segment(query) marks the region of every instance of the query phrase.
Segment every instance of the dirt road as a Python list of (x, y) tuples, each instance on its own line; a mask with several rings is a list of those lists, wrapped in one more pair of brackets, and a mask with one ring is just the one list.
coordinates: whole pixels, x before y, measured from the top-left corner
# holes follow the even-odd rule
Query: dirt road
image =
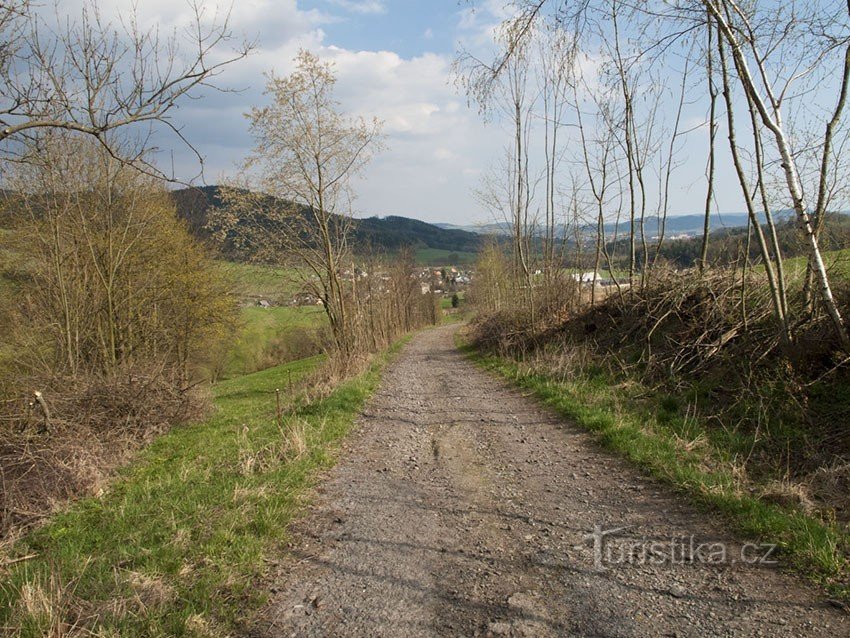
[(282, 560), (270, 605), (250, 633), (255, 636), (535, 636), (850, 636), (850, 618), (778, 566), (757, 564), (770, 548), (741, 546), (728, 531), (674, 493), (595, 445), (587, 435), (470, 364), (453, 346), (453, 326), (418, 334), (387, 372), (381, 388), (362, 415), (359, 430), (348, 443), (340, 461), (321, 484), (314, 508), (295, 528), (291, 555)]

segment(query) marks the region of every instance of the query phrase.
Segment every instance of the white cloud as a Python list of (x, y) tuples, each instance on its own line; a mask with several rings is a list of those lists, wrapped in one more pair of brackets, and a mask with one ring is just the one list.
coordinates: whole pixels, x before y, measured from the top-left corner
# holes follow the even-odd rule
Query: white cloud
[(328, 0), (331, 4), (353, 13), (364, 14), (382, 14), (386, 12), (386, 5), (380, 0)]
[[(206, 91), (200, 100), (185, 100), (173, 114), (173, 121), (206, 158), (205, 180), (212, 184), (233, 173), (252, 146), (244, 113), (266, 102), (264, 73), (274, 69), (280, 76), (290, 72), (298, 49), (305, 48), (334, 63), (338, 79), (338, 96), (344, 109), (352, 113), (385, 120), (386, 146), (358, 180), (358, 209), (364, 214), (397, 214), (464, 224), (484, 216), (471, 192), (477, 185), (479, 171), (500, 149), (503, 138), (498, 130), (485, 128), (475, 112), (468, 109), (450, 81), (452, 54), (425, 54), (407, 59), (392, 51), (356, 51), (333, 46), (322, 27), (336, 18), (320, 11), (301, 9), (297, 0), (240, 0), (230, 19), (235, 33), (258, 38), (258, 48), (251, 56), (226, 69), (215, 81), (217, 86), (240, 90), (235, 92)], [(190, 23), (192, 15), (180, 0), (146, 0), (137, 4), (141, 27), (159, 25), (164, 35)], [(191, 153), (172, 136), (158, 135), (154, 139), (162, 149), (162, 161), (169, 166), (174, 165), (180, 177), (188, 179), (197, 173), (198, 165)], [(113, 21), (129, 14), (134, 0), (99, 0), (105, 19)], [(77, 16), (84, 0), (61, 0), (63, 15)], [(349, 10), (376, 11), (382, 2), (342, 2)], [(202, 2), (209, 19), (226, 0)]]
[(427, 40), (430, 40), (434, 38), (434, 34), (433, 29), (429, 27), (430, 28), (427, 28), (423, 34), (423, 38)]
[(428, 53), (408, 60), (388, 51), (351, 51), (326, 46), (317, 52), (334, 62), (339, 80), (339, 96), (345, 106), (354, 112), (366, 116), (375, 115), (384, 120), (388, 148), (375, 159), (358, 184), (360, 210), (368, 214), (395, 214), (410, 215), (433, 221), (452, 221), (463, 223), (482, 216), (472, 193), (478, 182), (478, 173), (467, 171), (487, 164), (488, 160), (501, 147), (502, 139), (499, 130), (484, 128), (476, 113), (462, 105), (450, 80), (451, 56)]

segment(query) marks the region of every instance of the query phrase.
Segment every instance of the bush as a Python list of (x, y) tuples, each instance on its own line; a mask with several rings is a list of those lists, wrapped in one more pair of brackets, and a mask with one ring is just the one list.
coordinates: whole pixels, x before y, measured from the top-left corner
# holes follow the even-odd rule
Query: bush
[[(531, 331), (531, 310), (521, 306), (479, 316), (473, 323), (471, 336), (475, 345), (483, 350), (524, 362), (558, 379), (595, 376), (602, 370), (607, 384), (634, 388), (644, 406), (661, 422), (673, 422), (689, 415), (704, 424), (706, 435), (720, 456), (737, 459), (743, 472), (754, 479), (769, 477), (806, 482), (809, 475), (833, 464), (845, 465), (850, 458), (850, 446), (844, 426), (850, 413), (850, 394), (846, 389), (850, 374), (839, 368), (841, 350), (825, 317), (808, 320), (796, 316), (796, 341), (786, 349), (779, 340), (766, 283), (761, 273), (751, 273), (745, 289), (731, 271), (679, 273), (658, 268), (645, 287), (612, 296), (597, 305), (566, 313), (543, 309), (535, 320), (538, 330)], [(792, 307), (802, 307), (798, 299), (791, 299)], [(838, 514), (850, 518), (850, 511)]]
[[(173, 202), (160, 184), (107, 156), (98, 143), (86, 142), (65, 133), (45, 137), (39, 154), (10, 172), (0, 205), (0, 301), (11, 301), (10, 308), (0, 310), (0, 317), (16, 327), (0, 334), (0, 478), (3, 482), (1, 534), (39, 518), (64, 499), (87, 493), (130, 452), (173, 424), (187, 420), (201, 410), (193, 374), (230, 334), (237, 309), (230, 283), (177, 218)], [(36, 388), (42, 392), (51, 414), (46, 425), (30, 401)]]

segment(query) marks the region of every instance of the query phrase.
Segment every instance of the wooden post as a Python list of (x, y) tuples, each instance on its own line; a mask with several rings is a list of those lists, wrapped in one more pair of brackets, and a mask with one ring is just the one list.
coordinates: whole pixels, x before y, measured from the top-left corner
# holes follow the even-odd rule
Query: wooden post
[(51, 415), (47, 404), (41, 392), (36, 390), (33, 394), (33, 401), (32, 405), (37, 405), (42, 413), (43, 420), (41, 430), (42, 433), (49, 433), (51, 426)]
[(278, 427), (282, 429), (282, 414), (280, 394), (280, 389), (275, 389), (276, 405), (276, 419)]

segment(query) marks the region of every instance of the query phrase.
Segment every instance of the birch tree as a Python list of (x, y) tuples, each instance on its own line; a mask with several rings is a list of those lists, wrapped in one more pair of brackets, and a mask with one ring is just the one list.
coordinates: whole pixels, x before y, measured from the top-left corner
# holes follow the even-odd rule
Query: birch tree
[[(784, 118), (784, 102), (787, 92), (796, 80), (811, 73), (819, 61), (820, 55), (808, 64), (806, 59), (800, 61), (790, 76), (783, 81), (771, 74), (769, 53), (777, 49), (776, 42), (769, 39), (763, 44), (752, 22), (752, 8), (746, 10), (734, 0), (704, 0), (706, 7), (717, 26), (719, 34), (728, 44), (736, 73), (748, 104), (755, 110), (762, 124), (772, 137), (778, 154), (789, 198), (808, 249), (809, 265), (819, 290), (820, 301), (832, 321), (835, 332), (845, 350), (850, 350), (850, 342), (844, 320), (834, 299), (826, 268), (821, 253), (815, 228), (800, 176), (794, 151), (786, 129)], [(841, 80), (841, 87), (832, 118), (827, 126), (823, 149), (828, 153), (832, 121), (840, 117), (846, 98), (847, 83), (850, 78), (850, 67), (845, 66)], [(772, 33), (773, 39), (782, 37), (781, 26)], [(797, 17), (792, 13), (786, 20), (794, 21)], [(845, 9), (850, 13), (850, 5)], [(794, 26), (786, 23), (787, 28)]]

